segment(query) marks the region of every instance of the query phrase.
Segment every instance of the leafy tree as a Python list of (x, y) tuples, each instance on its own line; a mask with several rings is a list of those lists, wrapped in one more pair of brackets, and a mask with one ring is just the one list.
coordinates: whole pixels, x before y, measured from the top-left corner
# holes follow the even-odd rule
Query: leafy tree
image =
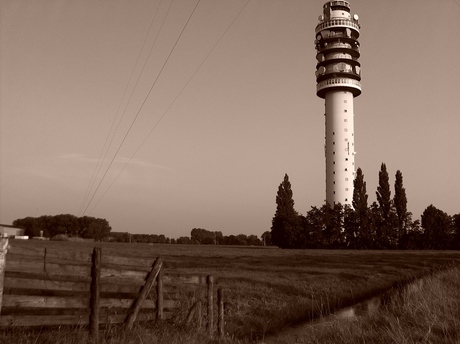
[(38, 224), (36, 218), (31, 217), (27, 217), (22, 219), (17, 219), (12, 222), (13, 226), (16, 226), (24, 228), (24, 235), (32, 237), (37, 236), (39, 235), (39, 231)]
[(297, 237), (300, 231), (300, 226), (298, 213), (295, 211), (294, 206), (293, 193), (291, 189), (291, 185), (287, 174), (285, 174), (284, 180), (279, 186), (276, 198), (277, 209), (272, 221), (271, 233), (272, 237), (272, 242), (276, 245), (282, 248), (293, 248), (298, 246), (298, 242)]
[(424, 211), (421, 216), (421, 224), (424, 230), (424, 248), (429, 249), (445, 249), (449, 247), (449, 237), (451, 229), (451, 217), (446, 213), (438, 209), (432, 205), (429, 205)]
[(412, 215), (409, 211), (407, 214), (406, 226), (406, 230), (401, 239), (401, 248), (406, 249), (413, 249), (411, 250), (419, 249), (423, 249), (423, 232), (421, 227), (420, 220), (412, 221)]
[(336, 204), (332, 207), (328, 204), (323, 205), (322, 209), (324, 218), (324, 222), (325, 226), (323, 232), (323, 247), (332, 249), (339, 248), (344, 246), (344, 236), (343, 232), (344, 224), (344, 207), (340, 204)]
[(199, 228), (193, 228), (191, 232), (191, 241), (197, 244), (210, 244), (214, 243), (214, 233), (205, 229)]
[(263, 245), (266, 246), (272, 245), (271, 233), (270, 231), (266, 231), (262, 234), (261, 238)]
[(262, 245), (262, 241), (255, 235), (251, 235), (247, 236), (247, 245), (252, 246), (260, 246)]
[(403, 186), (403, 177), (401, 171), (397, 170), (395, 177), (395, 182), (394, 186), (395, 192), (393, 202), (395, 209), (397, 220), (397, 229), (398, 243), (400, 248), (402, 248), (401, 242), (401, 238), (406, 234), (408, 213), (407, 210), (407, 200), (405, 188)]
[(359, 248), (359, 231), (358, 216), (357, 212), (353, 208), (348, 205), (346, 205), (343, 211), (343, 223), (344, 229), (343, 233), (344, 241), (344, 246), (349, 249), (355, 249)]
[(192, 240), (188, 237), (179, 237), (176, 241), (177, 244), (191, 244), (192, 242)]
[(460, 213), (459, 213), (452, 216), (452, 223), (454, 239), (453, 240), (453, 246), (452, 248), (456, 249), (460, 249)]

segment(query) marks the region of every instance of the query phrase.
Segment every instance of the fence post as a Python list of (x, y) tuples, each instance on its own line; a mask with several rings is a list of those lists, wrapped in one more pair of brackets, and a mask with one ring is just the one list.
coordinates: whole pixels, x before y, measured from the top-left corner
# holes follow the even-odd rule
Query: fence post
[(131, 329), (133, 325), (142, 306), (142, 304), (146, 298), (150, 293), (151, 288), (162, 268), (162, 264), (163, 262), (161, 258), (157, 258), (152, 269), (149, 273), (147, 277), (146, 281), (138, 297), (134, 302), (131, 312), (128, 316), (125, 323), (127, 328)]
[(93, 250), (92, 258), (91, 279), (91, 288), (90, 311), (90, 335), (95, 342), (98, 342), (99, 338), (99, 310), (100, 288), (101, 260), (101, 248), (96, 246)]
[(223, 291), (221, 287), (219, 287), (217, 291), (218, 305), (218, 331), (219, 337), (223, 337), (224, 335), (224, 308), (223, 295), (224, 295)]
[(157, 320), (163, 320), (164, 316), (163, 311), (164, 306), (163, 303), (163, 270), (161, 269), (157, 277), (157, 282), (156, 291), (157, 295), (156, 304), (157, 312), (156, 316)]
[(199, 330), (200, 329), (202, 328), (202, 304), (201, 297), (197, 302), (197, 316), (198, 322), (197, 326)]
[(2, 304), (3, 290), (6, 261), (6, 257), (8, 244), (8, 238), (0, 238), (0, 311), (1, 313)]
[(207, 329), (209, 333), (210, 337), (214, 336), (213, 335), (213, 290), (214, 280), (213, 276), (209, 275), (207, 277)]

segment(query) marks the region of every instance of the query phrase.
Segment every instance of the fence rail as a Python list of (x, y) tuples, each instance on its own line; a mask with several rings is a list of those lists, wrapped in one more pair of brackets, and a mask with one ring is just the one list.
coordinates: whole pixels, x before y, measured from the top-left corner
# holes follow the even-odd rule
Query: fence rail
[[(152, 265), (152, 259), (104, 255), (99, 247), (94, 248), (93, 253), (75, 252), (63, 252), (50, 249), (33, 247), (31, 248), (8, 246), (8, 239), (0, 239), (0, 327), (74, 325), (88, 326), (93, 337), (98, 335), (99, 324), (124, 323), (129, 329), (135, 321), (147, 321), (164, 319), (172, 315), (181, 306), (177, 300), (164, 300), (165, 288), (172, 288), (180, 284), (202, 285), (207, 292), (207, 329), (212, 337), (214, 311), (213, 306), (214, 280), (212, 276), (174, 274), (165, 273), (162, 258), (156, 258)], [(218, 332), (222, 336), (224, 322), (219, 313)], [(197, 311), (199, 328), (201, 326), (201, 308)], [(192, 318), (190, 309), (188, 321)], [(218, 299), (218, 305), (224, 301)], [(217, 295), (223, 295), (220, 290)]]

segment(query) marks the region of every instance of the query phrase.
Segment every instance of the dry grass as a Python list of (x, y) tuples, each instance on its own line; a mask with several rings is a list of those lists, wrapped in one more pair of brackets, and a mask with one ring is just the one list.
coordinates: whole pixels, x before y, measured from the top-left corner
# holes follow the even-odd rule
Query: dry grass
[[(342, 305), (351, 304), (387, 289), (403, 278), (420, 276), (453, 261), (460, 261), (460, 252), (446, 251), (387, 251), (305, 250), (282, 250), (275, 248), (173, 245), (158, 245), (150, 246), (146, 244), (46, 242), (38, 241), (13, 241), (11, 245), (36, 245), (50, 247), (54, 249), (91, 251), (94, 245), (103, 246), (103, 254), (114, 254), (139, 257), (163, 257), (169, 271), (207, 274), (215, 275), (225, 290), (226, 306), (226, 330), (228, 334), (226, 342), (233, 343), (256, 341), (269, 334), (276, 333), (285, 328), (305, 321), (320, 313), (328, 312)], [(164, 332), (160, 327), (137, 329), (137, 334), (127, 335), (127, 340), (132, 340), (136, 343), (212, 343), (207, 337), (187, 328), (183, 324), (183, 317), (178, 316), (173, 324), (162, 328), (177, 328)], [(150, 339), (134, 339), (145, 334)], [(119, 343), (111, 339), (105, 343)], [(173, 339), (177, 335), (183, 339)], [(70, 341), (62, 343), (75, 343)]]
[(407, 344), (412, 343), (460, 343), (460, 268), (455, 268), (424, 279), (423, 283), (414, 285), (404, 289), (401, 293), (392, 297), (389, 303), (379, 311), (354, 320), (338, 319), (318, 326), (306, 327), (302, 331), (298, 331), (294, 334), (289, 333), (266, 342), (273, 344), (287, 344), (295, 343), (299, 344), (322, 343), (389, 343)]

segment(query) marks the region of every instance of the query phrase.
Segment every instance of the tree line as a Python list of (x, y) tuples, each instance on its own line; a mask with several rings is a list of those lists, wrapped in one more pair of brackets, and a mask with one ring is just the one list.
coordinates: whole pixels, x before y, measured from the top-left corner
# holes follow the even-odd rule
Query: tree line
[(412, 220), (412, 213), (407, 210), (407, 198), (404, 186), (402, 173), (398, 170), (395, 175), (394, 196), (391, 196), (391, 189), (386, 165), (382, 162), (379, 174), (379, 182), (376, 192), (376, 201), (369, 205), (366, 184), (362, 170), (358, 167), (354, 183), (352, 206), (339, 204), (331, 205), (327, 203), (320, 207), (313, 207), (303, 215), (295, 211), (292, 188), (287, 173), (278, 189), (276, 200), (277, 208), (272, 220), (271, 235), (272, 243), (282, 248), (312, 248), (337, 249), (341, 248), (356, 249), (460, 249), (460, 213), (452, 216), (430, 204), (421, 215), (421, 220)]
[(53, 216), (47, 215), (36, 217), (27, 217), (13, 221), (13, 225), (26, 229), (24, 235), (31, 237), (44, 236), (42, 237), (52, 238), (59, 235), (64, 235), (70, 237), (76, 237), (101, 241), (117, 242), (136, 243), (180, 244), (223, 245), (238, 245), (261, 246), (266, 239), (266, 244), (270, 244), (270, 233), (266, 232), (260, 239), (255, 235), (248, 235), (242, 234), (225, 236), (219, 231), (211, 231), (200, 228), (192, 228), (190, 237), (184, 236), (176, 239), (167, 237), (163, 234), (133, 234), (126, 232), (111, 232), (111, 228), (107, 219), (96, 218), (87, 216), (79, 217), (69, 214), (62, 214)]
[(35, 237), (42, 236), (50, 238), (59, 235), (66, 235), (70, 237), (77, 237), (90, 239), (101, 240), (107, 237), (111, 230), (109, 223), (106, 219), (98, 218), (87, 216), (79, 217), (69, 214), (61, 214), (53, 216), (47, 215), (36, 217), (27, 217), (13, 221), (13, 225), (24, 228), (25, 232), (24, 235), (31, 237)]

